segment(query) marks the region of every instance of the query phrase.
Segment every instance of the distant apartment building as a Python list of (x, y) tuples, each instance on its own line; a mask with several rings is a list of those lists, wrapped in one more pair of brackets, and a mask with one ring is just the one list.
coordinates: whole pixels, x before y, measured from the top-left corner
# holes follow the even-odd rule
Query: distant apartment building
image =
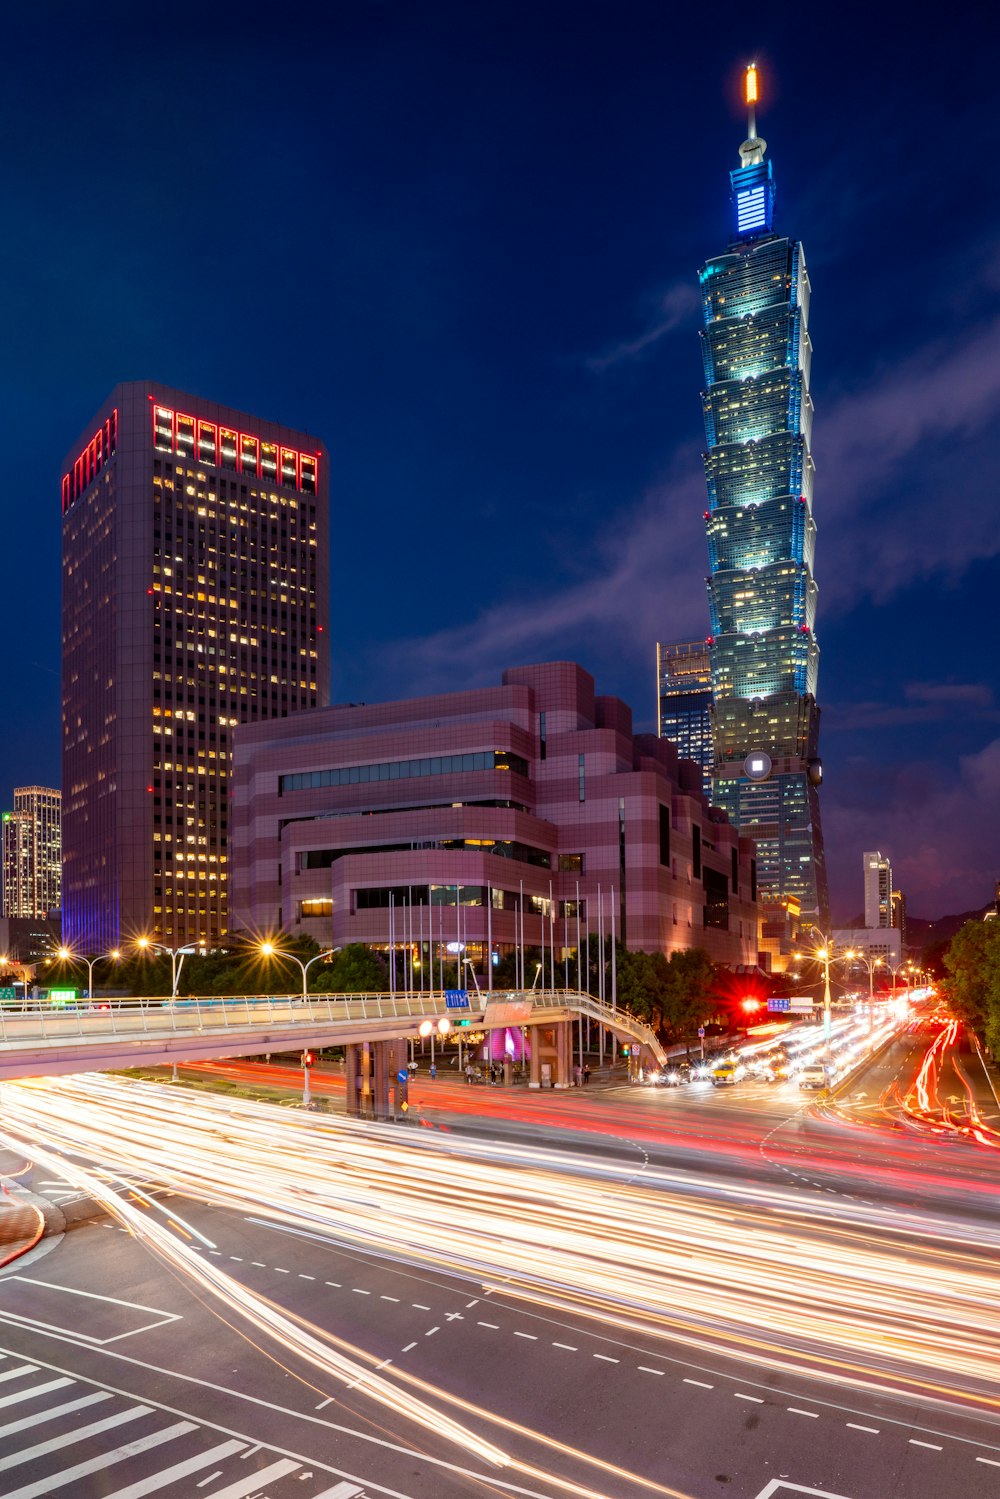
[(61, 902), (61, 791), (39, 786), (14, 788), (14, 810), (2, 813), (2, 915), (9, 918), (38, 918), (59, 910)]
[(681, 758), (694, 761), (701, 769), (703, 790), (707, 799), (711, 800), (711, 778), (712, 756), (711, 719), (712, 690), (710, 648), (706, 640), (657, 644), (658, 734), (676, 745)]
[(873, 928), (867, 927), (861, 928), (835, 929), (833, 933), (833, 941), (838, 952), (850, 949), (870, 960), (880, 959), (883, 966), (882, 971), (887, 977), (891, 968), (898, 968), (903, 960), (902, 934), (898, 928), (892, 927)]
[(100, 953), (142, 934), (172, 947), (200, 940), (217, 943), (228, 931), (228, 827), (232, 732), (237, 724), (312, 709), (328, 701), (328, 463), (323, 445), (307, 434), (150, 381), (119, 384), (87, 424), (66, 460), (63, 482), (63, 642), (64, 940), (81, 951)]
[(893, 920), (893, 900), (891, 862), (878, 851), (863, 852), (864, 908), (864, 926), (869, 929), (888, 928), (896, 924)]
[(359, 943), (405, 946), (425, 964), (457, 950), (468, 956), (487, 984), (495, 961), (519, 948), (543, 948), (560, 965), (590, 935), (665, 954), (698, 945), (723, 964), (754, 966), (758, 958), (755, 850), (703, 796), (700, 772), (664, 738), (633, 733), (631, 709), (617, 698), (596, 695), (593, 678), (575, 663), (554, 663), (507, 670), (496, 687), (368, 706), (331, 707), (281, 720), (242, 725), (234, 736), (231, 850), (232, 926), (247, 935), (308, 934), (325, 947)]

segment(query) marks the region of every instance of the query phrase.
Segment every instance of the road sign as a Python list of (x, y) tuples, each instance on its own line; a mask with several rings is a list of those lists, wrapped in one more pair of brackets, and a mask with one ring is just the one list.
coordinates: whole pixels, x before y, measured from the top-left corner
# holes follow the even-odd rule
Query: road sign
[(805, 997), (792, 997), (788, 1002), (791, 1012), (812, 1012), (814, 1006), (814, 1002), (811, 998)]
[(788, 1012), (791, 1007), (791, 1001), (785, 997), (769, 997), (767, 1000), (767, 1010), (775, 1012)]
[(15, 999), (17, 996), (17, 991), (15, 987), (10, 987), (4, 986), (0, 988), (0, 1000)]
[(407, 1082), (409, 1074), (406, 1069), (402, 1069), (397, 1072), (397, 1081), (402, 1084)]
[(445, 990), (445, 997), (446, 1008), (450, 1010), (471, 1009), (469, 995), (468, 990)]
[(699, 1026), (697, 1034), (699, 1038), (703, 1039), (706, 1033), (704, 1026)]

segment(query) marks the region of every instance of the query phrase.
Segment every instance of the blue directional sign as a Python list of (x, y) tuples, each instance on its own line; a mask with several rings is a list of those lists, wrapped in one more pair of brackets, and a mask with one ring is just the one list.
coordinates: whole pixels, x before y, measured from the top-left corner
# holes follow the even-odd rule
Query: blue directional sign
[(409, 1073), (407, 1069), (402, 1069), (397, 1072), (397, 1080), (400, 1084), (404, 1084), (408, 1081)]
[(469, 994), (467, 990), (445, 990), (445, 997), (446, 1008), (450, 1010), (465, 1010), (470, 1009), (470, 1005)]
[(789, 998), (785, 997), (769, 997), (767, 1000), (767, 1009), (770, 1011), (789, 1012), (791, 1003)]

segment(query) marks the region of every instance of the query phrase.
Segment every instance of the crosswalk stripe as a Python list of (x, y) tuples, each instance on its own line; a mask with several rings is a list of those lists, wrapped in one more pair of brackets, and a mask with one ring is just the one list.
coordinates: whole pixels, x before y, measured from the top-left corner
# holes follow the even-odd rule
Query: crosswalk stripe
[(37, 1366), (29, 1364), (23, 1364), (15, 1367), (0, 1374), (0, 1382), (5, 1382), (24, 1375), (28, 1373), (38, 1373)]
[(140, 1405), (113, 1414), (89, 1425), (69, 1431), (8, 1456), (4, 1460), (5, 1469), (42, 1457), (66, 1447), (151, 1413), (154, 1408)]
[(287, 1459), (282, 1459), (256, 1473), (242, 1478), (220, 1490), (215, 1490), (206, 1495), (206, 1499), (243, 1499), (247, 1496), (261, 1490), (264, 1485), (285, 1476), (299, 1468), (300, 1463)]
[[(139, 1480), (106, 1496), (106, 1499), (141, 1499), (174, 1482), (233, 1455), (243, 1449), (246, 1444), (235, 1440), (230, 1440), (192, 1458), (187, 1459), (144, 1479)], [(257, 1474), (258, 1480), (266, 1475)]]
[(0, 1397), (0, 1408), (6, 1407), (73, 1384), (75, 1381), (68, 1377), (60, 1377), (50, 1381)]
[(182, 1421), (148, 1436), (116, 1448), (109, 1452), (77, 1464), (73, 1467), (8, 1492), (3, 1499), (36, 1499), (68, 1484), (177, 1438), (197, 1428), (194, 1422)]
[(111, 1391), (98, 1391), (49, 1408), (0, 1426), (0, 1438), (10, 1436), (64, 1414), (68, 1414), (102, 1401), (112, 1398)]

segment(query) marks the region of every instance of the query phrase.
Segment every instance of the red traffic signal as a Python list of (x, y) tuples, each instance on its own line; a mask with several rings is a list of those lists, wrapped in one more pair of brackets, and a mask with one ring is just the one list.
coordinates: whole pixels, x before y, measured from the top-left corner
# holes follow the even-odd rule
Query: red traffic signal
[(312, 1068), (315, 1062), (315, 1054), (311, 1051), (307, 1050), (302, 1053), (301, 1065), (305, 1069)]

